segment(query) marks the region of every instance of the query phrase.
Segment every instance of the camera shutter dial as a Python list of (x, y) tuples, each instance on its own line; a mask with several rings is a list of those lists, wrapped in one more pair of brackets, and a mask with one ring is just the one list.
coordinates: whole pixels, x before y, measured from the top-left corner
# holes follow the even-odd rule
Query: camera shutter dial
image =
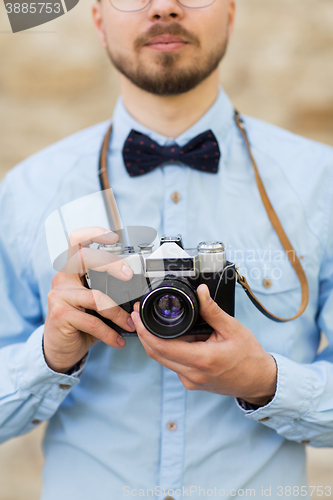
[(199, 253), (217, 253), (224, 252), (225, 248), (224, 244), (222, 242), (214, 241), (209, 241), (207, 242), (203, 242), (199, 243), (197, 248)]
[(124, 245), (120, 244), (121, 243), (117, 243), (115, 244), (108, 245), (106, 244), (102, 245), (98, 245), (98, 250), (102, 250), (117, 255), (123, 254), (125, 249)]

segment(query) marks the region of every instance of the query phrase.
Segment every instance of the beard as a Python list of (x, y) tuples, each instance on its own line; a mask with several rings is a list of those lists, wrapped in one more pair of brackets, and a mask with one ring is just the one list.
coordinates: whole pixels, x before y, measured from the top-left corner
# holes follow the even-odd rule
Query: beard
[(107, 49), (110, 60), (119, 72), (121, 73), (135, 85), (145, 91), (160, 96), (172, 96), (181, 94), (190, 91), (198, 85), (210, 75), (217, 67), (225, 55), (228, 44), (228, 36), (203, 57), (195, 57), (192, 61), (190, 67), (182, 66), (181, 61), (182, 55), (178, 51), (174, 52), (157, 52), (154, 56), (154, 69), (151, 68), (151, 64), (146, 64), (140, 60), (139, 53), (140, 48), (148, 41), (154, 37), (164, 34), (180, 36), (186, 41), (192, 44), (200, 49), (200, 42), (196, 36), (190, 33), (179, 24), (175, 23), (168, 26), (155, 25), (150, 29), (148, 33), (137, 38), (134, 43), (135, 50), (138, 55), (136, 63), (127, 59), (122, 55), (113, 53), (109, 48)]

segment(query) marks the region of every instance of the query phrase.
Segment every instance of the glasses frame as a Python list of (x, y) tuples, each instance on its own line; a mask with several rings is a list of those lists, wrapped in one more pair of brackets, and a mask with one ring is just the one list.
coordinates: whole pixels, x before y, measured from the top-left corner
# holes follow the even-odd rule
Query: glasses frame
[[(113, 4), (112, 0), (109, 0), (112, 6), (117, 10), (121, 12), (127, 12), (129, 13), (133, 12), (137, 12), (145, 9), (152, 1), (153, 0), (148, 0), (145, 6), (140, 8), (141, 9), (129, 10), (123, 10), (118, 8)], [(209, 4), (199, 7), (191, 7), (184, 4), (179, 0), (176, 1), (184, 7), (191, 9), (200, 9), (208, 7), (214, 3), (215, 1), (216, 0), (211, 0)]]

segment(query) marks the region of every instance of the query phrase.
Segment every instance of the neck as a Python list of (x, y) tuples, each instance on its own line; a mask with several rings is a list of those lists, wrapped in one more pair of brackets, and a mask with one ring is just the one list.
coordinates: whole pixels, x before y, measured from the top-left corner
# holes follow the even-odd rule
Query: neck
[(196, 87), (188, 92), (174, 96), (158, 96), (145, 91), (137, 87), (121, 74), (120, 77), (120, 86), (124, 104), (129, 113), (140, 123), (149, 129), (167, 137), (174, 138), (181, 134), (197, 122), (206, 112), (211, 107), (218, 95), (218, 72), (216, 69), (209, 77)]

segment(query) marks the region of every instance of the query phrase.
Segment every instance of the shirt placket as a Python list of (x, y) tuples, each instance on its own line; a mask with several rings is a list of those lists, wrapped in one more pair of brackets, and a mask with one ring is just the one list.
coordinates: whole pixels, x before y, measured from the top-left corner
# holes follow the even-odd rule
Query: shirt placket
[[(186, 390), (175, 372), (162, 366), (161, 435), (159, 485), (163, 490), (162, 498), (170, 498), (170, 490), (182, 489), (182, 480), (184, 461), (184, 435)], [(169, 164), (162, 167), (164, 178), (164, 198), (163, 229), (164, 235), (171, 236), (181, 234), (184, 243), (187, 237), (187, 219), (186, 215), (187, 201), (187, 183), (189, 172), (186, 166)], [(172, 141), (166, 141), (166, 146), (172, 145)]]
[[(189, 168), (186, 166), (169, 164), (163, 167), (164, 179), (164, 186), (165, 190), (164, 195), (164, 211), (163, 218), (164, 222), (163, 226), (165, 235), (169, 236), (173, 236), (177, 234), (181, 234), (184, 242), (187, 240), (187, 217), (186, 213), (187, 207), (187, 184), (189, 172)], [(165, 145), (168, 146), (173, 144), (168, 141)]]
[(159, 485), (163, 490), (164, 494), (162, 498), (170, 497), (170, 490), (182, 489), (182, 479), (184, 459), (184, 437), (186, 390), (178, 377), (176, 373), (162, 366), (162, 402), (161, 425), (161, 440)]

